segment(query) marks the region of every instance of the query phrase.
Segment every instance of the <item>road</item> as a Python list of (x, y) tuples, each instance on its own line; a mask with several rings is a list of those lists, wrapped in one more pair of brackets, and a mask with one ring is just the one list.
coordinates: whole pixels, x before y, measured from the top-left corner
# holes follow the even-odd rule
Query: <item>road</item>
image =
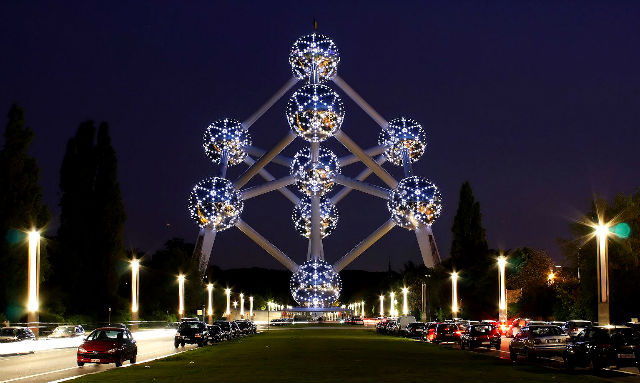
[[(105, 365), (88, 364), (79, 368), (76, 363), (76, 354), (77, 348), (72, 348), (40, 350), (28, 354), (0, 357), (0, 383), (11, 382), (23, 383), (38, 382), (50, 382), (81, 375), (104, 371), (115, 368), (115, 364)], [(177, 353), (172, 341), (176, 330), (154, 330), (154, 333), (144, 332), (134, 334), (138, 347), (137, 363), (143, 363), (148, 360)], [(184, 350), (191, 349), (196, 347), (187, 345)], [(181, 347), (178, 352), (183, 350)]]

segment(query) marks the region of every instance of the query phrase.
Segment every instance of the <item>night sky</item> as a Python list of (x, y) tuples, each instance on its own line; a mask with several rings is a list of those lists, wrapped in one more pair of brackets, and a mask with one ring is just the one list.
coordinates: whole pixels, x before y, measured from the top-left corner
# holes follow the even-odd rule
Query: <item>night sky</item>
[[(186, 209), (189, 191), (197, 181), (218, 171), (204, 155), (201, 138), (208, 123), (225, 116), (245, 120), (292, 76), (287, 60), (290, 46), (297, 38), (312, 31), (314, 17), (319, 21), (319, 32), (331, 36), (342, 53), (338, 74), (388, 120), (404, 115), (422, 122), (428, 136), (427, 152), (414, 167), (415, 174), (426, 176), (439, 186), (445, 203), (443, 213), (433, 228), (442, 255), (447, 256), (460, 185), (468, 179), (481, 206), (490, 247), (503, 249), (524, 246), (545, 249), (558, 262), (563, 258), (555, 239), (569, 236), (568, 224), (587, 208), (594, 194), (609, 196), (633, 192), (640, 184), (640, 23), (640, 3), (628, 1), (437, 2), (421, 4), (371, 2), (229, 2), (47, 2), (3, 1), (0, 7), (0, 110), (4, 116), (14, 100), (26, 109), (27, 124), (36, 132), (30, 153), (38, 157), (45, 199), (55, 216), (47, 235), (55, 235), (59, 210), (59, 170), (67, 141), (83, 120), (108, 121), (119, 160), (119, 176), (127, 213), (126, 246), (153, 251), (173, 236), (195, 241), (198, 229)], [(390, 217), (385, 202), (355, 191), (339, 203), (340, 219), (336, 232), (323, 241), (327, 260), (335, 261)], [(306, 257), (307, 241), (295, 233), (291, 219), (292, 204), (275, 192), (247, 201), (242, 218), (299, 263)], [(397, 227), (360, 257), (349, 268), (385, 270), (389, 259), (397, 270), (406, 260), (421, 261), (414, 233)], [(276, 268), (281, 266), (234, 227), (217, 235), (211, 261), (223, 268), (257, 266)], [(286, 134), (285, 97), (251, 128), (254, 146), (268, 149)], [(342, 129), (364, 148), (375, 146), (380, 128), (343, 93), (347, 113)], [(361, 163), (345, 167), (342, 173), (351, 176), (361, 172)], [(306, 144), (299, 138), (285, 152), (289, 157)], [(242, 164), (228, 169), (232, 181), (246, 168)], [(340, 156), (347, 153), (333, 138), (328, 145)], [(288, 169), (272, 164), (267, 169), (279, 177)], [(402, 169), (386, 165), (393, 175), (401, 179)], [(381, 184), (374, 175), (369, 181)]]

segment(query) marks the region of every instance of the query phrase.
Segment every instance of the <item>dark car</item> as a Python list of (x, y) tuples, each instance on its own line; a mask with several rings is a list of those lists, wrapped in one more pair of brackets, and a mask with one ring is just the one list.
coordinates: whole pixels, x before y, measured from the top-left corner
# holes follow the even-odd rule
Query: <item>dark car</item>
[(31, 329), (24, 327), (5, 327), (0, 329), (0, 343), (17, 342), (27, 340), (35, 340), (35, 336)]
[(585, 320), (571, 320), (564, 323), (562, 327), (565, 332), (571, 337), (575, 337), (587, 328), (592, 326), (592, 322)]
[(126, 359), (135, 364), (137, 355), (137, 347), (136, 342), (128, 329), (117, 327), (105, 327), (94, 330), (77, 349), (77, 365), (82, 366), (86, 363), (95, 363), (104, 364), (115, 363), (116, 367), (120, 367)]
[(510, 357), (512, 361), (516, 362), (519, 355), (524, 355), (530, 360), (534, 359), (538, 356), (563, 356), (569, 336), (565, 334), (564, 330), (558, 326), (546, 325), (530, 325), (521, 329), (511, 341), (509, 347)]
[(180, 323), (177, 330), (174, 341), (174, 346), (177, 348), (186, 344), (196, 344), (199, 346), (205, 346), (207, 343), (208, 331), (207, 326), (204, 322), (197, 320), (188, 320)]
[(445, 323), (438, 323), (435, 327), (431, 333), (427, 333), (427, 341), (432, 343), (457, 342), (461, 332), (458, 325), (454, 323), (447, 322)]
[(412, 322), (414, 323), (409, 323), (403, 330), (403, 334), (405, 337), (414, 338), (421, 338), (423, 332), (426, 328), (426, 327), (425, 323), (421, 322)]
[(640, 333), (637, 331), (627, 326), (599, 326), (587, 328), (576, 337), (567, 345), (566, 350), (563, 356), (565, 362), (565, 366), (569, 369), (576, 367), (585, 367), (592, 365), (594, 372), (599, 372), (603, 368), (609, 367), (614, 365), (618, 367), (634, 367), (639, 368), (640, 360)]
[(376, 332), (380, 333), (384, 333), (384, 330), (386, 325), (389, 320), (390, 319), (384, 318), (382, 319), (380, 319), (376, 325)]
[(462, 333), (459, 341), (461, 350), (467, 348), (470, 350), (480, 347), (486, 347), (487, 349), (494, 348), (498, 351), (500, 349), (501, 339), (500, 333), (498, 328), (491, 324), (472, 324), (464, 331)]
[(400, 325), (398, 321), (394, 319), (390, 319), (385, 325), (383, 329), (383, 333), (390, 335), (394, 335), (397, 334), (400, 328)]
[(439, 323), (437, 322), (430, 322), (426, 324), (426, 328), (423, 330), (422, 335), (422, 340), (427, 342), (431, 342), (435, 337), (436, 328)]
[(257, 332), (257, 328), (254, 323), (248, 320), (236, 320), (235, 322), (243, 335), (251, 335), (256, 333)]
[(213, 324), (219, 326), (222, 331), (224, 335), (225, 339), (229, 340), (235, 337), (235, 334), (232, 327), (230, 322), (225, 320), (217, 320), (213, 322)]
[(212, 324), (214, 325), (207, 325), (207, 339), (208, 343), (217, 343), (226, 340), (226, 336), (222, 330), (218, 325)]

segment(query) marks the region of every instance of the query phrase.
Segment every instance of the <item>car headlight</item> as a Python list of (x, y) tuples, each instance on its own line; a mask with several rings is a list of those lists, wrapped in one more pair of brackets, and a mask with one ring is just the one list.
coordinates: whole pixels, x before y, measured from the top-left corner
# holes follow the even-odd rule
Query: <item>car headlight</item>
[(87, 353), (87, 350), (82, 347), (79, 347), (78, 350), (78, 352), (83, 353)]
[(120, 350), (118, 348), (114, 348), (109, 350), (108, 349), (107, 353), (112, 354), (117, 352), (118, 351)]

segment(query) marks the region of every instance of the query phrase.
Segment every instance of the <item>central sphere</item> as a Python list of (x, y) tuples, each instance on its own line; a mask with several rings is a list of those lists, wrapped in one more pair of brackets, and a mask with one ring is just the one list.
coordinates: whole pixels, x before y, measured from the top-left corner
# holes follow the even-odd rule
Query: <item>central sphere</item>
[(292, 46), (289, 56), (289, 60), (294, 76), (299, 79), (312, 80), (316, 71), (318, 81), (325, 81), (334, 77), (337, 72), (337, 67), (340, 60), (338, 49), (332, 40), (326, 36), (319, 34), (313, 33), (299, 38)]
[(239, 121), (234, 119), (225, 118), (214, 122), (209, 125), (204, 134), (204, 147), (206, 155), (215, 163), (219, 164), (224, 151), (226, 150), (228, 154), (228, 165), (234, 165), (241, 163), (246, 157), (245, 147), (251, 145), (251, 141), (248, 132), (244, 129)]
[(343, 104), (341, 99), (337, 93), (327, 86), (319, 84), (308, 84), (297, 90), (291, 97), (288, 103), (286, 111), (287, 120), (291, 129), (304, 139), (310, 142), (320, 142), (332, 136), (341, 126), (344, 119), (345, 112)]
[(324, 260), (316, 259), (318, 260), (309, 260), (299, 266), (298, 270), (293, 274), (290, 280), (290, 290), (294, 299), (300, 306), (309, 307), (330, 307), (334, 302), (338, 300), (342, 286), (341, 278), (337, 272)]
[(387, 203), (388, 208), (395, 223), (400, 226), (412, 230), (425, 225), (432, 225), (435, 220), (439, 217), (442, 207), (442, 199), (438, 188), (430, 181), (423, 177), (413, 176), (401, 180), (396, 188), (390, 193), (390, 197)]
[[(307, 238), (311, 238), (312, 218), (311, 219), (312, 214), (311, 197), (303, 197), (300, 201), (294, 208), (292, 218), (296, 231), (301, 235)], [(320, 208), (321, 236), (323, 238), (331, 234), (336, 228), (338, 220), (338, 211), (335, 205), (327, 198), (323, 197), (320, 201)]]
[(311, 149), (306, 147), (296, 153), (290, 167), (290, 174), (295, 177), (299, 190), (307, 195), (311, 195), (316, 194), (323, 195), (332, 189), (334, 185), (334, 175), (340, 173), (340, 169), (338, 159), (336, 155), (328, 149), (320, 147), (317, 162), (313, 162), (311, 156)]
[(410, 162), (415, 162), (424, 154), (426, 146), (426, 136), (422, 127), (419, 123), (412, 119), (402, 117), (390, 120), (386, 129), (381, 131), (377, 144), (386, 146), (385, 154), (386, 158), (395, 165), (402, 165), (403, 159), (403, 151), (406, 149)]
[(192, 218), (203, 228), (212, 226), (217, 231), (222, 231), (235, 225), (239, 218), (244, 206), (244, 202), (241, 198), (240, 194), (229, 180), (217, 177), (210, 177), (199, 182), (193, 189), (189, 198), (189, 210)]

